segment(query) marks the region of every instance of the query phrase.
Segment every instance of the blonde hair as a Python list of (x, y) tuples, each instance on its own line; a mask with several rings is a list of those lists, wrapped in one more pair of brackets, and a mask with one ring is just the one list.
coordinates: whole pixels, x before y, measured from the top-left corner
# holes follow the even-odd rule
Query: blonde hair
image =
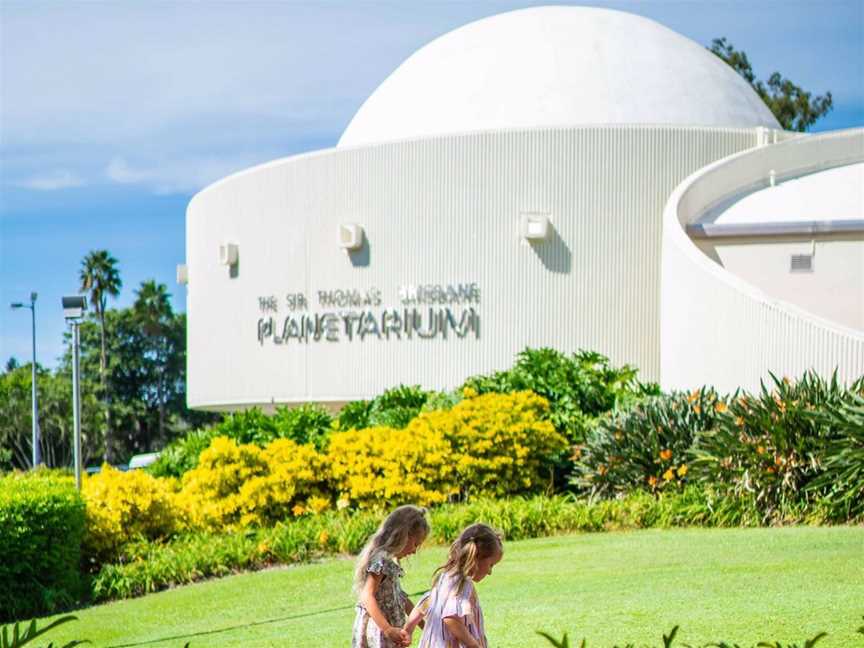
[(459, 536), (451, 545), (448, 556), (447, 561), (436, 570), (433, 580), (433, 587), (444, 573), (456, 577), (456, 593), (461, 593), (466, 582), (472, 575), (479, 560), (488, 558), (503, 550), (502, 536), (486, 524), (478, 523), (469, 526), (463, 530)]
[(367, 576), (367, 570), (374, 554), (382, 553), (392, 558), (405, 548), (409, 540), (413, 538), (420, 542), (429, 534), (430, 527), (426, 517), (426, 509), (410, 505), (404, 505), (393, 510), (381, 524), (376, 532), (365, 545), (358, 558), (355, 573), (353, 590), (358, 596), (362, 589)]

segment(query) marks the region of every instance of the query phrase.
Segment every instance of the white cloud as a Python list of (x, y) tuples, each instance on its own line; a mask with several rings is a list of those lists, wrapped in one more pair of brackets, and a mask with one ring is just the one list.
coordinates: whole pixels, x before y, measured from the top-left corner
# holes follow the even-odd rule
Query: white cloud
[(272, 159), (273, 155), (265, 153), (222, 157), (209, 157), (194, 156), (155, 161), (146, 161), (132, 166), (122, 157), (114, 157), (105, 168), (105, 176), (112, 182), (120, 184), (133, 184), (143, 186), (156, 194), (163, 195), (193, 193), (221, 178), (264, 161)]
[(86, 184), (82, 178), (68, 170), (63, 169), (59, 169), (43, 175), (35, 176), (17, 183), (17, 186), (38, 191), (53, 191), (83, 186)]
[(123, 158), (114, 158), (109, 163), (105, 171), (107, 177), (111, 181), (122, 184), (136, 184), (146, 182), (151, 179), (153, 175), (153, 171), (135, 170), (130, 167)]

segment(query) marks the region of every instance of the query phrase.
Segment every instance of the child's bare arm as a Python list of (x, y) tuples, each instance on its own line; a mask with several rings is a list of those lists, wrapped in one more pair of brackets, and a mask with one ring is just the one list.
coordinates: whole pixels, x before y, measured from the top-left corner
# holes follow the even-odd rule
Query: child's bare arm
[(403, 629), (390, 625), (380, 608), (377, 602), (375, 595), (382, 578), (381, 574), (368, 573), (360, 598), (367, 612), (385, 636), (398, 646), (407, 646), (410, 640), (408, 635)]
[(422, 621), (424, 617), (424, 613), (421, 606), (418, 605), (411, 610), (406, 623), (403, 628), (410, 638), (414, 630)]
[(471, 636), (464, 622), (458, 617), (445, 617), (442, 622), (450, 634), (454, 637), (466, 648), (483, 648), (475, 638)]

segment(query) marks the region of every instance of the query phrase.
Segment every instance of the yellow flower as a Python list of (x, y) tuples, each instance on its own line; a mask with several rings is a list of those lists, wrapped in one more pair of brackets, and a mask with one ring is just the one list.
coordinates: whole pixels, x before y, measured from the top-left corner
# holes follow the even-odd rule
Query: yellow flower
[(677, 473), (679, 477), (683, 477), (687, 474), (688, 468), (686, 464), (682, 464), (677, 470)]
[(350, 502), (347, 498), (343, 497), (339, 498), (341, 499), (338, 499), (336, 504), (338, 510), (343, 510), (349, 507), (350, 506)]
[(468, 399), (474, 398), (479, 394), (474, 388), (470, 387), (466, 387), (462, 389), (463, 398)]
[(266, 541), (262, 541), (258, 546), (258, 552), (262, 554), (266, 554), (269, 550), (270, 548), (267, 542)]
[(764, 446), (760, 445), (756, 447), (756, 450), (757, 454), (762, 455), (760, 454), (764, 454), (765, 450)]
[(723, 402), (722, 401), (718, 401), (715, 405), (714, 410), (715, 408), (715, 412), (720, 413), (726, 412), (728, 409), (727, 405)]
[(329, 539), (329, 534), (326, 530), (322, 530), (320, 534), (319, 535), (318, 541), (320, 546), (325, 546), (327, 543)]
[(303, 505), (299, 504), (295, 504), (292, 509), (292, 511), (293, 515), (298, 516), (299, 516), (306, 512), (306, 508)]
[(598, 466), (598, 474), (602, 476), (606, 474), (608, 470), (606, 466), (602, 464)]
[(663, 475), (663, 479), (666, 481), (670, 481), (674, 479), (674, 473), (672, 469), (671, 468), (666, 470), (666, 471)]
[(653, 488), (656, 487), (658, 479), (654, 476), (649, 476), (648, 481), (649, 485)]
[(694, 413), (698, 415), (701, 414), (701, 407), (697, 404), (698, 405), (694, 405), (693, 408)]
[(669, 461), (672, 457), (672, 451), (669, 449), (665, 449), (660, 452), (660, 459), (664, 461)]
[(699, 390), (694, 390), (688, 397), (687, 402), (692, 403), (698, 399), (700, 394)]
[(741, 427), (744, 425), (744, 421), (743, 417), (739, 416), (737, 416), (735, 421), (735, 425), (739, 427)]

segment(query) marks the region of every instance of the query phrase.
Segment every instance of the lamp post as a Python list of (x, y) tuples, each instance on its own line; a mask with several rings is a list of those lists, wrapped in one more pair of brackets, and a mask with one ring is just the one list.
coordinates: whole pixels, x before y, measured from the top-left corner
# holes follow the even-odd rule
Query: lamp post
[(40, 432), (38, 416), (38, 401), (36, 359), (35, 313), (35, 304), (37, 297), (37, 292), (30, 292), (30, 305), (20, 302), (11, 303), (11, 309), (27, 308), (31, 310), (32, 334), (32, 394), (31, 398), (32, 412), (32, 465), (34, 469), (41, 463)]
[(63, 297), (62, 302), (64, 313), (64, 317), (71, 326), (73, 343), (73, 373), (72, 377), (73, 385), (73, 407), (74, 439), (73, 457), (76, 486), (80, 492), (81, 486), (81, 470), (82, 466), (81, 455), (80, 403), (79, 370), (79, 324), (86, 308), (86, 299), (81, 295)]

